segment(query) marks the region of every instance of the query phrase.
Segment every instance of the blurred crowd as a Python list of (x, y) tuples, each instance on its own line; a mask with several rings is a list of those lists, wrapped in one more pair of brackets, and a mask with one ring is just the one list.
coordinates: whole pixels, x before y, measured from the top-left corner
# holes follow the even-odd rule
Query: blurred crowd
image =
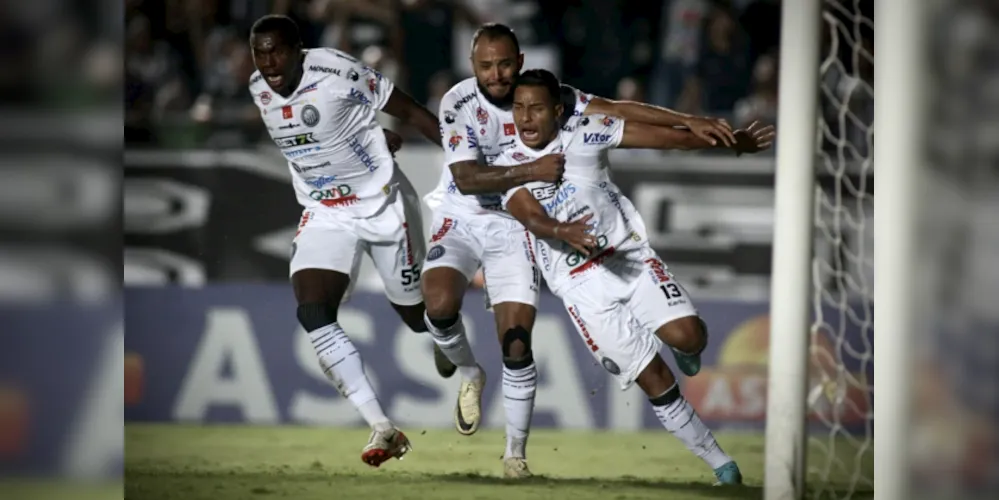
[[(126, 140), (132, 145), (232, 147), (261, 139), (263, 129), (246, 87), (254, 68), (247, 41), (249, 28), (257, 17), (270, 13), (288, 14), (299, 23), (307, 47), (335, 47), (356, 55), (388, 76), (435, 112), (441, 96), (455, 83), (471, 75), (468, 60), (470, 39), (476, 27), (483, 22), (501, 22), (514, 28), (521, 42), (527, 66), (553, 69), (565, 82), (600, 96), (648, 102), (690, 113), (726, 117), (739, 126), (757, 119), (773, 123), (777, 119), (778, 49), (781, 0), (651, 0), (641, 3), (625, 0), (126, 0)], [(871, 0), (828, 0), (823, 24), (823, 85), (830, 126), (826, 134), (833, 145), (852, 135), (858, 156), (866, 156), (868, 127), (873, 121), (873, 30)]]

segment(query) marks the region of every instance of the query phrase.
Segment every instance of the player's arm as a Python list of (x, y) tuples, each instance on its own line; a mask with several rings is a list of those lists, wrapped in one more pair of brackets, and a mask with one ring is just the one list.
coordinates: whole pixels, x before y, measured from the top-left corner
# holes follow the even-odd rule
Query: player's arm
[(720, 144), (713, 144), (689, 131), (670, 127), (652, 125), (645, 123), (625, 121), (620, 142), (614, 147), (622, 149), (651, 149), (668, 150), (672, 149), (685, 150), (720, 148), (733, 149), (737, 154), (754, 153), (769, 148), (772, 144), (775, 135), (774, 126), (761, 127), (756, 121), (746, 129), (737, 130), (734, 134), (735, 142), (730, 148)]
[(505, 196), (504, 201), (507, 211), (526, 227), (532, 233), (541, 238), (562, 240), (585, 255), (589, 255), (591, 248), (596, 245), (596, 238), (589, 231), (588, 221), (592, 218), (593, 214), (588, 214), (582, 218), (571, 222), (563, 223), (548, 216), (541, 204), (536, 200), (529, 190), (521, 186), (512, 190)]
[(549, 182), (556, 182), (560, 180), (564, 170), (564, 157), (560, 154), (550, 154), (528, 163), (507, 167), (492, 167), (480, 164), (478, 159), (464, 160), (448, 164), (457, 188), (463, 194), (475, 194), (502, 193), (532, 181)]
[(397, 88), (393, 88), (382, 110), (398, 119), (404, 124), (416, 129), (431, 142), (439, 146), (442, 144), (441, 131), (437, 119), (433, 113), (425, 107), (417, 102), (405, 92)]
[(682, 113), (666, 108), (640, 102), (612, 100), (594, 96), (589, 101), (582, 113), (584, 115), (600, 114), (618, 117), (632, 123), (640, 123), (665, 127), (682, 127), (687, 129), (696, 136), (713, 145), (720, 141), (725, 146), (730, 146), (736, 143), (734, 132), (726, 120), (707, 117), (703, 117)]

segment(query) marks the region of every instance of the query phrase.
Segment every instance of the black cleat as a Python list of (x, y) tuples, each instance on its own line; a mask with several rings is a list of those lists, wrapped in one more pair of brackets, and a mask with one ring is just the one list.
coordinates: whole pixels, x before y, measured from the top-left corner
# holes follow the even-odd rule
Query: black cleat
[(438, 373), (441, 377), (446, 379), (452, 377), (457, 370), (457, 366), (451, 362), (441, 350), (439, 346), (435, 343), (433, 347), (434, 349), (434, 357), (435, 367)]

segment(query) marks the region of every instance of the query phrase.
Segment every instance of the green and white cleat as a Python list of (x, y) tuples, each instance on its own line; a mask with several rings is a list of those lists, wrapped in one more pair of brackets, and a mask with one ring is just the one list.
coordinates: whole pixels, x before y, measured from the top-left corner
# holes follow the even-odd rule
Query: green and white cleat
[(714, 486), (731, 485), (741, 485), (743, 481), (742, 475), (737, 464), (733, 461), (731, 461), (714, 470), (714, 474), (717, 480)]

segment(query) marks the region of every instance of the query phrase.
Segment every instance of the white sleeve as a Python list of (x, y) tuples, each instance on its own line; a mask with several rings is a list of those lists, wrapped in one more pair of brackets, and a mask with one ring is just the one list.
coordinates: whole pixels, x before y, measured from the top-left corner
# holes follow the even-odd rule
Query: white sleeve
[(343, 89), (345, 98), (371, 107), (380, 111), (387, 103), (394, 88), (394, 83), (379, 72), (365, 65), (352, 57), (338, 53), (337, 57), (345, 63), (342, 71), (346, 72), (343, 78), (337, 78), (347, 86)]
[(622, 141), (624, 129), (624, 119), (602, 115), (590, 115), (584, 117), (580, 120), (579, 125), (573, 132), (570, 145), (575, 153), (594, 155), (604, 150), (616, 148)]
[(442, 144), (445, 156), (445, 165), (449, 165), (459, 162), (472, 160), (477, 161), (479, 156), (478, 139), (475, 128), (471, 126), (472, 118), (468, 110), (472, 106), (470, 102), (471, 95), (462, 96), (455, 92), (449, 92), (441, 100), (438, 119), (441, 128)]
[(569, 85), (562, 84), (561, 89), (565, 117), (576, 116), (576, 117), (583, 116), (583, 113), (594, 96), (583, 92)]

